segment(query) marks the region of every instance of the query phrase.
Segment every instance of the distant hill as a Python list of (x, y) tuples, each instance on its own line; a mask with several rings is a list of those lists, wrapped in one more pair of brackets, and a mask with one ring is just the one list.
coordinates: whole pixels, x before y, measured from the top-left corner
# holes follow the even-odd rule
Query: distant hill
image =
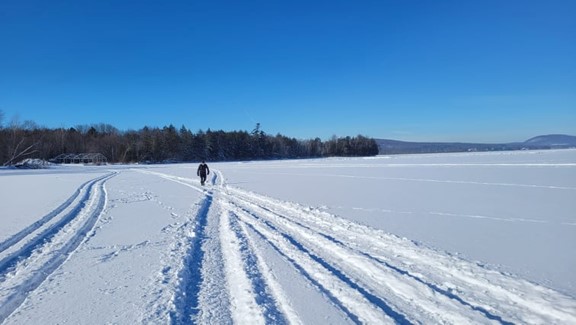
[(380, 149), (380, 154), (397, 154), (420, 153), (437, 153), (460, 152), (489, 151), (524, 150), (533, 149), (549, 149), (576, 148), (576, 136), (564, 135), (541, 135), (522, 142), (496, 144), (474, 143), (444, 142), (412, 142), (384, 139), (375, 139)]
[(565, 135), (557, 134), (551, 135), (544, 135), (535, 137), (525, 141), (524, 144), (529, 145), (559, 147), (557, 146), (564, 147), (576, 147), (576, 136)]

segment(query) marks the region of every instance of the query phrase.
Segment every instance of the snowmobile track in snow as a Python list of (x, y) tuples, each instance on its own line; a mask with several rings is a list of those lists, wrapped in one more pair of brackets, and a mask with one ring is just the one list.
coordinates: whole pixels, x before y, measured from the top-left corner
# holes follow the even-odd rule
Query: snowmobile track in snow
[(180, 271), (180, 276), (182, 280), (178, 293), (175, 298), (175, 304), (176, 310), (171, 316), (171, 322), (177, 324), (186, 323), (186, 317), (196, 317), (198, 312), (198, 299), (201, 283), (200, 284), (202, 262), (204, 258), (204, 253), (202, 246), (206, 236), (205, 232), (208, 216), (208, 212), (212, 203), (212, 197), (208, 194), (202, 201), (197, 217), (194, 228), (194, 232), (195, 236), (190, 240), (184, 263), (184, 268)]
[[(320, 211), (293, 203), (274, 199), (227, 185), (223, 175), (215, 170), (209, 187), (201, 187), (193, 180), (154, 172), (157, 176), (186, 185), (204, 193), (193, 227), (195, 235), (190, 242), (180, 274), (180, 284), (174, 305), (176, 317), (171, 317), (171, 324), (183, 324), (191, 320), (201, 323), (209, 322), (262, 323), (302, 323), (285, 291), (274, 277), (274, 266), (267, 264), (267, 258), (256, 243), (262, 243), (275, 253), (335, 308), (351, 323), (391, 323), (402, 324), (425, 323), (565, 323), (576, 322), (574, 301), (554, 291), (423, 246), (408, 240)], [(225, 275), (227, 292), (215, 291), (205, 284), (217, 273)], [(218, 315), (210, 311), (206, 296), (220, 296), (229, 310), (220, 310)], [(223, 272), (206, 263), (207, 259), (222, 260)], [(211, 256), (213, 250), (205, 249), (209, 245), (220, 245), (217, 256)], [(219, 224), (209, 227), (210, 222)]]
[(35, 289), (66, 260), (85, 239), (96, 223), (106, 204), (106, 195), (104, 184), (107, 180), (116, 175), (116, 173), (109, 173), (86, 182), (80, 186), (70, 198), (53, 211), (0, 244), (0, 280), (7, 289), (0, 293), (0, 323), (4, 321), (26, 298), (29, 293)]
[(83, 184), (63, 203), (58, 207), (51, 212), (44, 216), (40, 219), (12, 236), (4, 241), (0, 243), (0, 253), (17, 243), (30, 234), (51, 220), (58, 215), (72, 204), (78, 197), (83, 189), (93, 184), (100, 179), (108, 176), (105, 175), (98, 178), (88, 181)]

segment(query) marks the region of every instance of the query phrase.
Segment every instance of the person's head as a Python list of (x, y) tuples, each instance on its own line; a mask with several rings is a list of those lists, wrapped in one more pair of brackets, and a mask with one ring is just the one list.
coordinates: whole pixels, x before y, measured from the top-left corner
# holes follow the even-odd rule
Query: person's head
[(205, 160), (202, 160), (202, 163), (205, 163)]

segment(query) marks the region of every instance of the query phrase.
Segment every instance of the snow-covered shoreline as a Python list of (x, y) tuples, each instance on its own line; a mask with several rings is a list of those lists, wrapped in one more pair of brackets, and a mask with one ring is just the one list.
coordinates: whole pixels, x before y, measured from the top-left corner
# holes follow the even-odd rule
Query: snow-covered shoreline
[(388, 323), (446, 323), (567, 323), (576, 321), (576, 280), (571, 270), (576, 269), (576, 258), (570, 252), (576, 245), (576, 202), (576, 150), (414, 155), (209, 164), (213, 172), (210, 185), (202, 188), (195, 174), (195, 164), (132, 166), (69, 166), (38, 170), (0, 170), (0, 306), (0, 319), (9, 324), (26, 322), (139, 323), (233, 322), (238, 323)]

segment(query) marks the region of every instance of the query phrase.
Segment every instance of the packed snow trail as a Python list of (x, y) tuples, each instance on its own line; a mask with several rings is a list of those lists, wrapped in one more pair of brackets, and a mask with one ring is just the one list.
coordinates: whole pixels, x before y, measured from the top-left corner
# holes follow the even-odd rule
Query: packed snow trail
[[(428, 248), (403, 238), (316, 209), (254, 193), (228, 184), (222, 173), (214, 169), (207, 186), (200, 186), (198, 179), (161, 172), (156, 168), (132, 168), (121, 172), (103, 175), (83, 184), (66, 200), (55, 209), (0, 244), (0, 323), (15, 324), (26, 322), (60, 323), (71, 322), (91, 323), (196, 324), (312, 324), (320, 323), (385, 324), (576, 324), (576, 302), (573, 298), (513, 276), (501, 273), (443, 252)], [(64, 312), (57, 299), (72, 294), (75, 298)], [(111, 295), (109, 300), (100, 299), (104, 295)]]
[[(452, 324), (473, 323), (525, 324), (546, 323), (551, 324), (576, 323), (576, 302), (571, 298), (537, 285), (419, 245), (411, 241), (322, 212), (293, 203), (277, 200), (227, 185), (221, 173), (215, 170), (210, 186), (202, 189), (195, 180), (153, 172), (158, 176), (192, 187), (206, 194), (194, 224), (195, 234), (190, 242), (180, 272), (180, 291), (174, 304), (172, 324), (186, 323), (191, 320), (200, 323), (302, 323), (294, 301), (278, 281), (280, 272), (267, 262), (273, 253), (285, 262), (280, 267), (289, 267), (320, 294), (323, 300), (308, 303), (330, 305), (341, 313), (341, 321), (353, 323), (392, 323), (406, 324), (429, 323), (448, 323)], [(217, 274), (224, 277), (225, 285), (215, 285), (212, 277)], [(212, 300), (220, 301), (219, 305), (227, 308), (214, 313)]]
[(116, 174), (111, 173), (92, 180), (83, 184), (67, 201), (52, 212), (0, 244), (2, 251), (0, 263), (0, 278), (3, 290), (0, 291), (0, 322), (4, 321), (26, 298), (28, 294), (34, 290), (55, 270), (67, 259), (86, 237), (98, 219), (106, 204), (106, 195), (104, 183)]

